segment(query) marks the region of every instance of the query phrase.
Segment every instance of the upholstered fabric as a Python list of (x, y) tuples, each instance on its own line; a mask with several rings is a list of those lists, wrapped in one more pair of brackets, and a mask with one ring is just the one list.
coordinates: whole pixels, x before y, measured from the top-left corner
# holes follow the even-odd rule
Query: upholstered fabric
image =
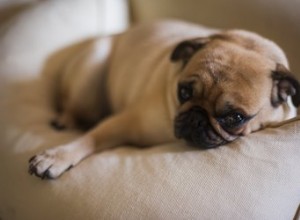
[(53, 71), (49, 65), (49, 56), (58, 50), (102, 32), (99, 26), (99, 16), (97, 0), (78, 0), (68, 1), (54, 0), (43, 2), (28, 9), (1, 27), (0, 38), (0, 220), (42, 220), (64, 219), (68, 220), (95, 219), (230, 219), (293, 219), (300, 201), (300, 121), (295, 121), (278, 128), (268, 129), (240, 139), (226, 146), (211, 150), (205, 151), (189, 147), (182, 143), (169, 143), (144, 149), (126, 146), (91, 156), (57, 180), (43, 181), (27, 173), (29, 157), (47, 148), (75, 139), (80, 133), (74, 131), (56, 132), (47, 125), (54, 114), (49, 94), (52, 85), (47, 75)]

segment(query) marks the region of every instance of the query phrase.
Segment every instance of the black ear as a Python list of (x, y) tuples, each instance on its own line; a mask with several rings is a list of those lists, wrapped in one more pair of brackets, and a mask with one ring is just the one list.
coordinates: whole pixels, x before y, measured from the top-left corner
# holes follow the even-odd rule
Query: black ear
[(300, 84), (298, 80), (295, 77), (286, 67), (281, 64), (277, 64), (276, 69), (277, 70), (273, 71), (272, 76), (274, 84), (272, 99), (272, 102), (273, 106), (277, 106), (281, 104), (282, 103), (287, 101), (288, 96), (291, 96), (293, 104), (297, 107), (300, 105)]
[(197, 38), (189, 40), (184, 41), (178, 44), (173, 51), (170, 58), (172, 62), (183, 61), (184, 66), (189, 60), (196, 52), (207, 44), (210, 40), (210, 38), (208, 37), (204, 37), (202, 38)]

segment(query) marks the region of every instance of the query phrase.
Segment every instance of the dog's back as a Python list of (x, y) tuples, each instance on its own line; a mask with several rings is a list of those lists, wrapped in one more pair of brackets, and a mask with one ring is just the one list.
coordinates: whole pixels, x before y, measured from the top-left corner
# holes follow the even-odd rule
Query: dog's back
[[(175, 67), (171, 63), (170, 58), (171, 52), (176, 44), (183, 40), (198, 37), (205, 37), (217, 32), (217, 30), (207, 28), (202, 26), (180, 21), (160, 21), (147, 24), (140, 24), (134, 27), (122, 34), (116, 37), (114, 41), (113, 53), (110, 59), (110, 63), (108, 81), (109, 94), (112, 107), (115, 111), (119, 111), (133, 102), (138, 101), (144, 96), (149, 94), (150, 88), (156, 87), (157, 92), (161, 95), (167, 84), (170, 77), (169, 74), (173, 74), (174, 70), (169, 68)], [(166, 75), (164, 82), (158, 75)]]

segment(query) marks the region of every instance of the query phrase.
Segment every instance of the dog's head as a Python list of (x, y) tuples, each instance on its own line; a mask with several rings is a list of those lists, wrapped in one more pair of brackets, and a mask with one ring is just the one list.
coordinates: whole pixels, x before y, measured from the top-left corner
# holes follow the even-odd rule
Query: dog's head
[(235, 30), (225, 32), (207, 37), (183, 41), (176, 46), (171, 55), (171, 61), (180, 64), (177, 88), (177, 97), (179, 106), (174, 123), (175, 137), (184, 139), (189, 143), (204, 148), (212, 148), (232, 141), (238, 137), (263, 128), (271, 124), (285, 120), (293, 116), (293, 108), (288, 103), (291, 98), (293, 106), (298, 106), (300, 102), (300, 84), (293, 75), (289, 72), (286, 57), (280, 48), (274, 43), (253, 33)]

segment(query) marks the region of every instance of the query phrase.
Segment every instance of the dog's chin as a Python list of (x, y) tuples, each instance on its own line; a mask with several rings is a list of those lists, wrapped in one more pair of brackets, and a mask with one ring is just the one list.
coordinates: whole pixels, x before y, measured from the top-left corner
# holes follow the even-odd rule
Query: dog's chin
[(206, 111), (199, 107), (194, 107), (189, 110), (178, 115), (175, 120), (175, 136), (180, 139), (184, 139), (188, 144), (192, 146), (197, 147), (204, 149), (208, 149), (217, 147), (227, 143), (228, 141), (224, 140), (214, 129), (210, 123)]

